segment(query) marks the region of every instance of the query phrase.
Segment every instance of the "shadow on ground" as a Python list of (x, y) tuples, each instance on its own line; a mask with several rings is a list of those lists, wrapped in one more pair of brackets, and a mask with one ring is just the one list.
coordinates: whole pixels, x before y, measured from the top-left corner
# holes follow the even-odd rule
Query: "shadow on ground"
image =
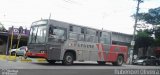
[[(102, 65), (94, 63), (75, 63), (71, 65), (64, 65), (61, 63), (49, 64), (51, 63), (31, 63), (34, 64), (46, 66), (114, 66), (112, 64), (108, 64), (108, 63), (104, 65)], [(117, 66), (116, 65), (116, 67), (117, 67)], [(121, 67), (122, 67), (122, 66), (121, 65)]]

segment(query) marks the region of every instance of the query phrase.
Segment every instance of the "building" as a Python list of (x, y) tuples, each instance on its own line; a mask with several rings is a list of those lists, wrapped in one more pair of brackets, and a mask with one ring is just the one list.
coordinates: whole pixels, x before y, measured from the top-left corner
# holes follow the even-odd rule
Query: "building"
[(112, 44), (120, 45), (124, 45), (129, 47), (132, 40), (133, 35), (127, 34), (117, 32), (113, 32), (112, 30), (112, 38), (111, 38), (112, 40)]
[[(10, 47), (12, 49), (17, 47), (17, 46), (18, 40), (19, 38), (17, 37), (21, 36), (19, 46), (18, 47), (25, 46), (27, 45), (27, 43), (29, 35), (29, 30), (25, 29), (22, 29), (22, 33), (20, 35), (19, 30), (19, 28), (15, 28), (11, 27), (7, 30), (9, 31), (6, 30), (2, 24), (0, 24), (0, 54), (8, 54)], [(12, 30), (13, 32), (13, 39), (12, 36)]]

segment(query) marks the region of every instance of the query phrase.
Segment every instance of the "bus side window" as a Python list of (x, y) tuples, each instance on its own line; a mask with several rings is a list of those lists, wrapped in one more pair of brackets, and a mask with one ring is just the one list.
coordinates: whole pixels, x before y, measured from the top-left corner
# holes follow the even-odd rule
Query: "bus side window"
[(79, 26), (75, 26), (71, 25), (70, 27), (69, 25), (69, 39), (79, 40), (79, 36), (78, 38), (79, 34), (81, 34), (81, 28)]
[(50, 38), (53, 34), (53, 27), (50, 26), (49, 29), (49, 36)]
[(73, 31), (73, 26), (70, 26), (69, 29), (69, 31)]
[(80, 41), (84, 41), (84, 34), (79, 34), (78, 37), (79, 42)]
[(84, 32), (85, 32), (84, 28), (81, 28), (81, 32), (78, 36), (78, 40), (80, 41), (84, 41), (85, 40), (84, 36)]
[(110, 34), (109, 32), (100, 32), (100, 43), (109, 44), (111, 43)]
[(100, 37), (102, 37), (102, 32), (100, 32)]
[(84, 28), (81, 28), (81, 33), (84, 34)]
[(56, 27), (54, 27), (50, 26), (49, 29), (49, 37), (53, 37), (53, 35), (55, 35), (54, 29), (56, 29)]
[(53, 29), (50, 25), (49, 30), (49, 34), (53, 34)]
[(76, 40), (77, 40), (78, 36), (78, 34), (76, 33), (70, 32), (69, 35), (69, 39)]
[(96, 35), (98, 35), (96, 30), (88, 28), (87, 27), (85, 37), (85, 41), (90, 42), (98, 43), (96, 42), (98, 42), (98, 36)]
[(96, 31), (96, 36), (98, 36), (98, 31)]

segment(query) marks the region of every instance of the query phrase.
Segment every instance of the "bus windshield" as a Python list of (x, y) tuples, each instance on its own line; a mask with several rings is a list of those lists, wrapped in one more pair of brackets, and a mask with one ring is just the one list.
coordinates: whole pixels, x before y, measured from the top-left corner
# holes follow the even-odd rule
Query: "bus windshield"
[(46, 37), (46, 25), (41, 26), (43, 25), (39, 26), (32, 26), (31, 28), (29, 40), (29, 43), (45, 43)]

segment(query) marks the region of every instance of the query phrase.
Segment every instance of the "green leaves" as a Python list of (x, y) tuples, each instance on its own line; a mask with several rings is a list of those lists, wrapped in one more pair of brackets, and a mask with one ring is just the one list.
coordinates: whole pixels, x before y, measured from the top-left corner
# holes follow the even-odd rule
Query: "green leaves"
[(160, 23), (160, 7), (152, 9), (149, 9), (147, 13), (139, 13), (138, 16), (138, 20), (143, 21), (148, 24), (155, 25), (159, 25)]
[(148, 30), (142, 30), (144, 31), (139, 31), (137, 35), (136, 34), (136, 39), (135, 39), (137, 47), (140, 48), (147, 47), (152, 45), (154, 41), (150, 34), (149, 35)]
[[(138, 35), (137, 33), (136, 38), (137, 43), (135, 44), (139, 45), (139, 47), (149, 46), (154, 44), (156, 46), (160, 46), (160, 25), (159, 27), (160, 23), (160, 7), (156, 7), (158, 8), (153, 8), (148, 10), (148, 12), (144, 13), (140, 13), (137, 15), (138, 21), (141, 21), (147, 24), (153, 25), (152, 26), (152, 28), (147, 29), (143, 30), (139, 30), (137, 31)], [(135, 15), (132, 16), (135, 17)]]
[[(158, 8), (149, 9), (148, 12), (144, 13), (138, 13), (137, 16), (138, 21), (141, 21), (140, 24), (141, 22), (147, 24), (152, 25), (152, 28), (144, 29), (139, 29), (137, 32), (137, 34), (135, 40), (135, 47), (136, 49), (141, 48), (143, 48), (143, 55), (145, 55), (145, 51), (146, 53), (148, 49), (146, 48), (154, 46), (157, 47), (155, 46), (160, 46), (160, 7), (156, 7)], [(135, 18), (135, 13), (134, 15), (131, 16)]]

